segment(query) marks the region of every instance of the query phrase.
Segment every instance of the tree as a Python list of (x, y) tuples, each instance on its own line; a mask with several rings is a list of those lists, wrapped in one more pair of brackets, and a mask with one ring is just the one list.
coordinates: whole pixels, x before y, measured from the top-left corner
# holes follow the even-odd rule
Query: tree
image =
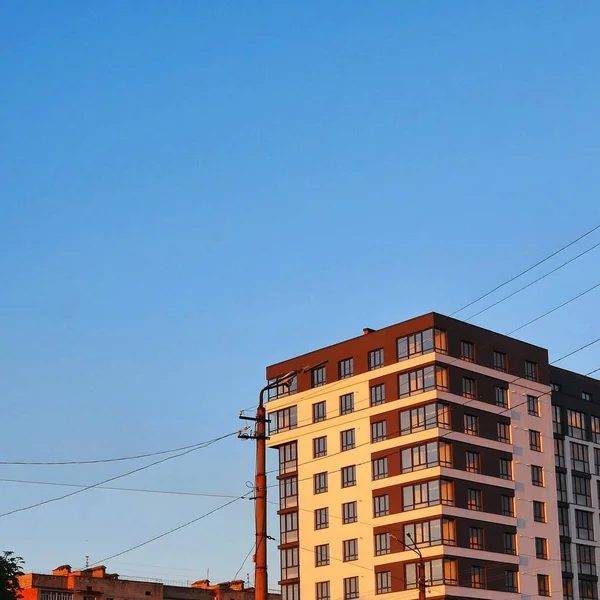
[(23, 575), (22, 567), (23, 563), (23, 559), (17, 556), (12, 552), (5, 551), (3, 554), (0, 554), (0, 600), (16, 600), (23, 597), (20, 593), (20, 587), (18, 579), (18, 575)]

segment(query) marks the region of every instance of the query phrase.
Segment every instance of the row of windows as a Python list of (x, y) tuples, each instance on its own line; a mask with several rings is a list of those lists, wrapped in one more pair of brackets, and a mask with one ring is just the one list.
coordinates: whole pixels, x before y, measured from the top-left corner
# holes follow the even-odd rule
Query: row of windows
[[(575, 521), (576, 537), (581, 540), (590, 541), (594, 541), (594, 536), (593, 513), (587, 511), (575, 509)], [(569, 537), (571, 536), (569, 521), (569, 508), (559, 506), (558, 509), (559, 531), (559, 535)]]
[[(593, 394), (589, 392), (585, 391), (581, 391), (581, 399), (588, 402), (592, 402), (593, 400)], [(552, 391), (561, 392), (562, 390), (562, 385), (558, 383), (552, 382), (550, 383)]]
[[(579, 579), (578, 582), (579, 590), (579, 594), (578, 598), (582, 600), (598, 600), (598, 590), (596, 582), (588, 580)], [(563, 577), (563, 596), (564, 600), (574, 600), (573, 585), (573, 579), (569, 577)]]
[[(574, 442), (570, 442), (571, 458), (571, 469), (577, 471), (584, 473), (590, 473), (590, 463), (588, 446)], [(554, 445), (555, 467), (566, 468), (565, 453), (565, 440), (558, 438), (554, 438)], [(593, 447), (594, 459), (594, 464), (595, 474), (600, 476), (600, 448)]]
[[(437, 365), (430, 366), (398, 375), (399, 397), (400, 399), (435, 389), (448, 391), (448, 368)], [(270, 413), (270, 433), (274, 434), (298, 427), (297, 406), (293, 406)], [(339, 396), (339, 415), (352, 414), (355, 410), (354, 393), (349, 393)], [(462, 377), (462, 396), (468, 399), (477, 399), (477, 380), (467, 377)], [(385, 403), (385, 384), (378, 384), (370, 387), (370, 406), (375, 406)], [(312, 418), (313, 424), (327, 420), (327, 401), (320, 401), (312, 404)], [(494, 402), (498, 407), (509, 408), (508, 392), (507, 388), (496, 386)], [(539, 400), (536, 396), (527, 395), (527, 410), (530, 415), (540, 416)], [(594, 417), (598, 433), (598, 440), (600, 444), (600, 419)], [(571, 437), (580, 437), (580, 433), (574, 433)], [(578, 413), (584, 420), (585, 415)]]
[[(582, 440), (588, 440), (600, 444), (600, 417), (592, 415), (587, 415), (583, 412), (570, 409), (565, 410), (561, 407), (556, 405), (552, 405), (552, 411), (553, 429), (554, 433), (561, 435), (566, 433), (567, 436)], [(588, 436), (587, 422), (588, 416), (590, 427)]]
[[(597, 574), (596, 562), (595, 547), (580, 544), (576, 544), (576, 548), (577, 574), (596, 576)], [(571, 552), (571, 544), (567, 542), (560, 542), (561, 565), (562, 571), (569, 572), (573, 572)]]

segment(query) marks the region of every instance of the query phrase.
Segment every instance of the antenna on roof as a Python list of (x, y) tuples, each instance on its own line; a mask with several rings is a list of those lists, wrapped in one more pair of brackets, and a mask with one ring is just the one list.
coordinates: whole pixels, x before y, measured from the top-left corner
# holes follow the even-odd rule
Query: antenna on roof
[(85, 559), (86, 559), (85, 563), (85, 567), (86, 569), (89, 568), (89, 555), (86, 555)]

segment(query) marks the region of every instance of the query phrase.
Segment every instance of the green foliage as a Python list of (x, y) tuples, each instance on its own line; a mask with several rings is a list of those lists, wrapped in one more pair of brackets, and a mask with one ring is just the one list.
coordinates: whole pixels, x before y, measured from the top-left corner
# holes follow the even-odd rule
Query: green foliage
[(20, 588), (18, 580), (18, 576), (23, 574), (22, 567), (23, 563), (23, 559), (17, 556), (12, 552), (6, 551), (0, 555), (0, 600), (16, 600), (22, 597), (20, 593)]

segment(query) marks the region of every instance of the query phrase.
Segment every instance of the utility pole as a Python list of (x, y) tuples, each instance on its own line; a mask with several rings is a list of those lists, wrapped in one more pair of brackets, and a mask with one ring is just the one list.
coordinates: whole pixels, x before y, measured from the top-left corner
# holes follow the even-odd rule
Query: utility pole
[(426, 600), (426, 585), (425, 566), (423, 556), (415, 541), (410, 533), (406, 533), (412, 543), (412, 546), (408, 546), (403, 540), (392, 534), (390, 536), (401, 544), (406, 549), (414, 551), (419, 556), (419, 561), (417, 564), (417, 585), (419, 594), (418, 596), (418, 600)]
[(293, 371), (262, 388), (259, 394), (259, 401), (255, 417), (250, 417), (240, 414), (240, 419), (255, 421), (256, 425), (254, 434), (238, 434), (239, 439), (256, 439), (256, 459), (255, 492), (254, 498), (255, 503), (255, 600), (268, 600), (267, 544), (268, 537), (267, 532), (267, 496), (266, 473), (266, 442), (267, 438), (266, 429), (267, 418), (264, 403), (264, 396), (267, 391), (282, 386), (289, 386), (298, 371)]

